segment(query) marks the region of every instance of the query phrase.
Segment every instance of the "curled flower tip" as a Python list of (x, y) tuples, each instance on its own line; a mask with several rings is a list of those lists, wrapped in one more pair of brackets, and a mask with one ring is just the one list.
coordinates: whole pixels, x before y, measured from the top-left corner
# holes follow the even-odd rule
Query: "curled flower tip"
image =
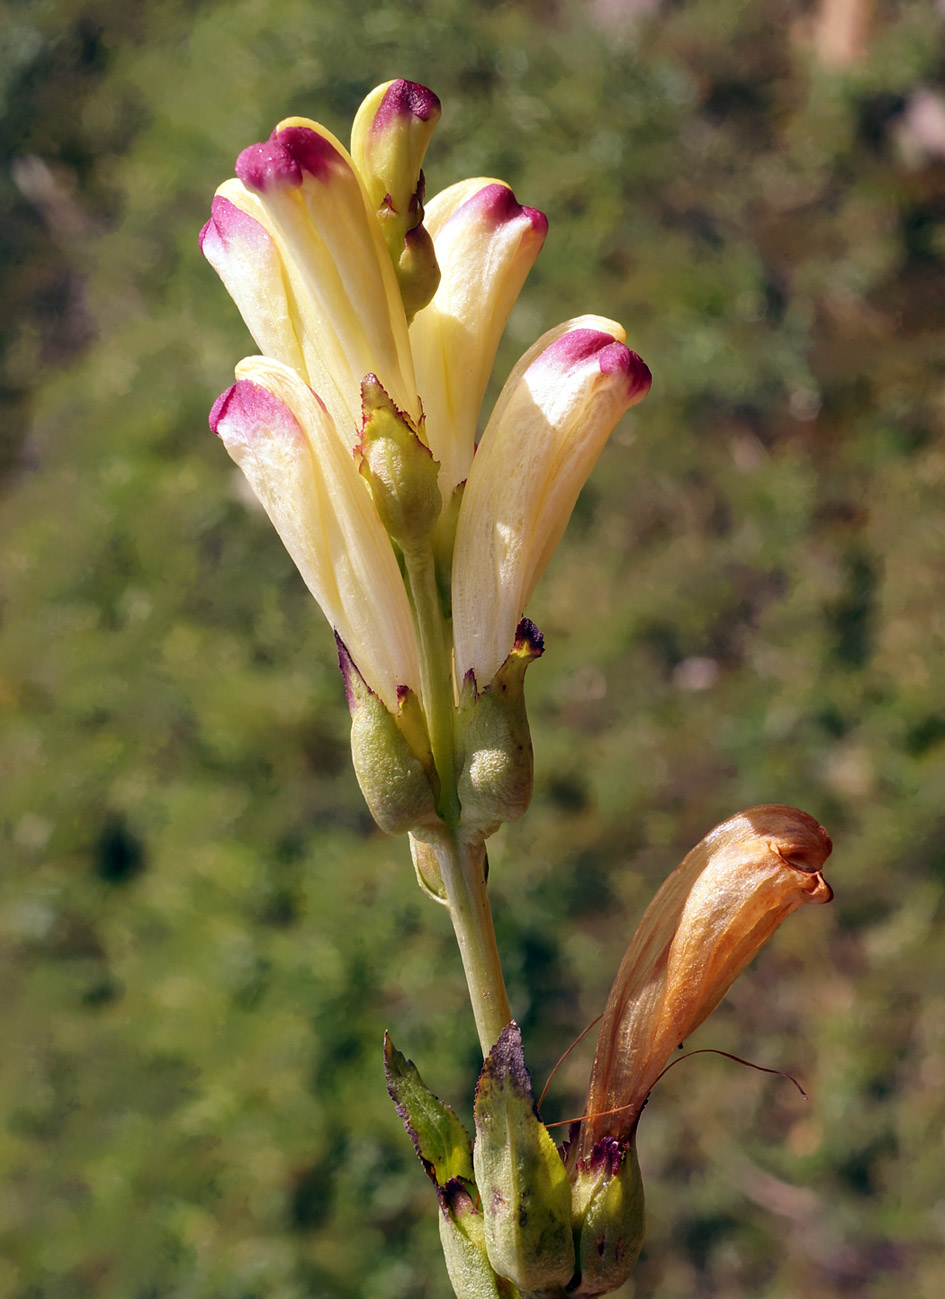
[(329, 179), (333, 170), (346, 164), (328, 138), (305, 126), (275, 128), (269, 140), (251, 145), (239, 154), (235, 167), (237, 177), (250, 189), (261, 193), (279, 186), (290, 188), (300, 188), (306, 173), (321, 182)]
[(617, 975), (605, 1009), (584, 1113), (590, 1116), (583, 1124), (575, 1152), (585, 1161), (604, 1136), (623, 1140), (633, 1134), (648, 1093), (676, 1047), (709, 1015), (751, 960), (789, 914), (807, 902), (828, 903), (834, 894), (820, 873), (833, 847), (828, 832), (806, 813), (782, 805), (762, 805), (743, 812), (715, 828), (693, 849), (657, 893), (638, 926)]
[(652, 382), (652, 375), (647, 365), (637, 353), (619, 344), (615, 344), (601, 352), (599, 360), (601, 372), (605, 374), (620, 371), (626, 375), (628, 387), (628, 407), (635, 405), (644, 399), (650, 390)]
[(628, 409), (643, 400), (651, 389), (652, 377), (649, 368), (639, 355), (621, 342), (600, 331), (591, 329), (576, 329), (564, 335), (546, 351), (542, 360), (552, 372), (567, 373), (571, 368), (594, 358), (601, 375), (610, 376), (615, 380), (622, 377), (625, 381), (624, 409)]
[(520, 204), (509, 186), (496, 181), (487, 185), (468, 200), (470, 211), (464, 215), (467, 220), (476, 211), (484, 229), (490, 227), (494, 231), (513, 222), (519, 222), (530, 239), (541, 245), (548, 233), (548, 220), (544, 213), (537, 209)]

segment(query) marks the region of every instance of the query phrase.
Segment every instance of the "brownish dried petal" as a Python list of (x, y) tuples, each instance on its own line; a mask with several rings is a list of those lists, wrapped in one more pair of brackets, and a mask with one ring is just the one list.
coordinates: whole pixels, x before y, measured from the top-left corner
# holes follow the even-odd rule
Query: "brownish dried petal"
[(750, 808), (716, 827), (695, 847), (663, 885), (642, 918), (618, 972), (605, 1009), (584, 1113), (599, 1116), (583, 1122), (578, 1154), (586, 1158), (603, 1136), (622, 1138), (633, 1132), (648, 1094), (675, 1047), (705, 1019), (784, 919), (805, 902), (829, 902), (834, 894), (820, 872), (833, 847), (826, 831), (808, 814), (780, 804)]

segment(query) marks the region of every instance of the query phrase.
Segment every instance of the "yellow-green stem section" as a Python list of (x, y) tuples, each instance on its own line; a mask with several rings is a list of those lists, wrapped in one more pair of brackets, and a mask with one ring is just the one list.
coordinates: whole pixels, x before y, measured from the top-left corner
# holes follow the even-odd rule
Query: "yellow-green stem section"
[(461, 811), (457, 790), (454, 733), (454, 705), (451, 676), (451, 657), (445, 622), (440, 608), (432, 550), (418, 549), (404, 552), (408, 595), (412, 604), (418, 641), (423, 704), (434, 761), (440, 785), (437, 811), (447, 825), (457, 825)]
[(456, 830), (448, 830), (434, 847), (439, 864), (453, 926), (462, 959), (483, 1057), (487, 1056), (504, 1028), (512, 1018), (496, 942), (485, 878), (485, 845), (480, 836), (469, 840)]
[(433, 756), (440, 784), (437, 810), (443, 822), (442, 832), (431, 845), (436, 855), (467, 982), (479, 1039), (484, 1057), (488, 1054), (511, 1017), (486, 888), (484, 840), (478, 834), (468, 838), (459, 828), (461, 810), (456, 777), (455, 707), (452, 687), (450, 642), (439, 599), (431, 550), (404, 551), (408, 594), (412, 605), (418, 639), (423, 703)]

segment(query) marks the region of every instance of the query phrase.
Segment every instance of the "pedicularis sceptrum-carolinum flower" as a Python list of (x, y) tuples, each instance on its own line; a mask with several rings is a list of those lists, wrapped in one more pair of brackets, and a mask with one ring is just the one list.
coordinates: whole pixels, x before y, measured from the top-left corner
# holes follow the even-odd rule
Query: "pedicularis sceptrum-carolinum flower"
[[(616, 421), (650, 389), (650, 374), (614, 321), (588, 315), (546, 332), (513, 369), (476, 447), (481, 404), (507, 317), (544, 241), (548, 223), (540, 211), (520, 205), (505, 183), (484, 177), (453, 184), (424, 206), (423, 156), (441, 109), (434, 93), (401, 79), (379, 87), (365, 100), (354, 122), (350, 152), (316, 121), (291, 117), (237, 158), (236, 176), (218, 189), (200, 246), (230, 292), (263, 355), (240, 361), (235, 383), (212, 408), (211, 425), (244, 473), (341, 642), (353, 713), (370, 691), (394, 718), (441, 814), (450, 802), (441, 788), (470, 766), (456, 722), (452, 746), (443, 736), (443, 671), (450, 683), (450, 707), (483, 694), (524, 634), (519, 628), (525, 606), (565, 527), (578, 495)], [(367, 788), (368, 802), (386, 829), (413, 829), (422, 801), (408, 795), (402, 816), (382, 789)], [(432, 559), (443, 628), (433, 629), (418, 585), (424, 550)], [(410, 780), (393, 754), (387, 774)], [(361, 781), (378, 756), (356, 763)], [(502, 816), (518, 806), (506, 796)]]

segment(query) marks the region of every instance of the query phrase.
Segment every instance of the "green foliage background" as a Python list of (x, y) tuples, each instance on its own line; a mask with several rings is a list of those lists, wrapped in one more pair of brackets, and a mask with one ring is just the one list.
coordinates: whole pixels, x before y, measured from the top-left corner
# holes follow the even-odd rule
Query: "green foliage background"
[[(656, 1089), (640, 1130), (651, 1225), (630, 1296), (775, 1299), (941, 1295), (945, 1289), (945, 1057), (943, 597), (945, 150), (930, 125), (945, 88), (942, 7), (915, 0), (855, 5), (866, 25), (848, 60), (831, 60), (825, 13), (794, 0), (560, 0), (548, 3), (213, 0), (5, 0), (0, 75), (3, 432), (0, 973), (0, 1296), (29, 1299), (444, 1299), (432, 1194), (383, 1091), (380, 1037), (387, 1026), (432, 1087), (470, 1117), (476, 1042), (446, 915), (419, 896), (405, 845), (371, 828), (349, 767), (346, 715), (329, 633), (264, 517), (249, 507), (205, 414), (251, 342), (195, 243), (213, 191), (241, 149), (290, 112), (316, 116), (343, 136), (364, 92), (396, 74), (431, 83), (445, 108), (426, 166), (430, 193), (468, 174), (500, 175), (551, 218), (550, 239), (508, 329), (498, 374), (547, 326), (589, 309), (619, 317), (656, 376), (652, 393), (608, 446), (531, 610), (549, 645), (529, 681), (538, 774), (533, 810), (492, 842), (493, 902), (513, 1000), (537, 1080), (600, 1008), (633, 926), (660, 879), (717, 820), (758, 801), (797, 803), (833, 832), (835, 905), (794, 917), (695, 1039), (798, 1074), (812, 1094), (709, 1056), (681, 1065)], [(545, 1110), (548, 1121), (579, 1112), (591, 1053), (586, 1043), (559, 1073)]]

